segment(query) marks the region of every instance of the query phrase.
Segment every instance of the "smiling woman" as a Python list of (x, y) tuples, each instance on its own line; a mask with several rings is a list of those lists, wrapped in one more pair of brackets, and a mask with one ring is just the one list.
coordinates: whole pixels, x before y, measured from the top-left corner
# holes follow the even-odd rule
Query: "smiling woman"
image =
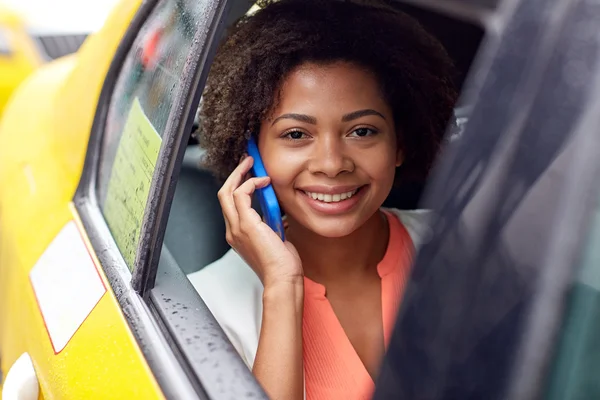
[[(244, 360), (272, 399), (315, 399), (365, 399), (371, 396), (383, 353), (387, 346), (414, 252), (419, 245), (427, 214), (422, 210), (401, 211), (381, 208), (395, 183), (425, 178), (438, 151), (456, 99), (451, 62), (440, 44), (413, 19), (380, 2), (280, 0), (239, 21), (220, 47), (208, 79), (200, 117), (201, 145), (206, 152), (206, 165), (225, 181), (218, 194), (226, 225), (226, 239), (233, 249), (207, 267), (188, 276)], [(271, 184), (288, 222), (283, 243), (252, 207), (252, 193)], [(244, 154), (249, 138), (255, 138), (268, 177), (248, 177), (254, 160)]]
[[(299, 232), (298, 220), (312, 232), (324, 237), (345, 237), (363, 225), (372, 217), (388, 195), (394, 180), (395, 168), (401, 165), (404, 157), (402, 148), (398, 146), (392, 109), (380, 94), (376, 79), (370, 72), (346, 61), (325, 65), (306, 63), (292, 71), (282, 85), (280, 101), (270, 115), (280, 115), (272, 123), (268, 118), (263, 121), (258, 138), (260, 151), (274, 188), (287, 215), (292, 236)], [(339, 196), (339, 200), (333, 203), (333, 196)], [(347, 218), (349, 212), (354, 213), (353, 218)], [(347, 196), (341, 201), (342, 193)]]

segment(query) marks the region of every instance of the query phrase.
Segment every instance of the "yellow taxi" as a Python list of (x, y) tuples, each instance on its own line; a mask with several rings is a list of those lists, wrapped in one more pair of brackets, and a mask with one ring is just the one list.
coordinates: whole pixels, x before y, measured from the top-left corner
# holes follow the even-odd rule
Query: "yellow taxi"
[[(228, 26), (255, 8), (250, 0), (120, 0), (101, 30), (88, 38), (77, 53), (42, 66), (15, 91), (0, 120), (0, 384), (4, 400), (55, 399), (262, 399), (265, 395), (186, 276), (219, 258), (229, 249), (217, 196), (218, 186), (211, 173), (201, 166), (203, 152), (195, 140), (200, 134), (195, 119), (213, 56)], [(480, 52), (462, 101), (471, 114), (460, 135), (451, 141), (432, 178), (425, 204), (437, 212), (427, 243), (418, 256), (376, 390), (375, 399), (526, 399), (546, 391), (550, 399), (596, 398), (600, 390), (590, 374), (600, 369), (597, 347), (598, 256), (592, 251), (583, 251), (590, 225), (600, 226), (594, 212), (597, 177), (599, 67), (594, 53), (600, 46), (600, 35), (594, 35), (600, 13), (594, 2), (555, 0), (545, 10), (554, 11), (556, 25), (547, 24), (535, 0), (513, 0), (505, 8), (496, 0), (389, 0), (391, 4), (413, 15), (439, 37), (457, 63), (460, 85), (486, 34), (484, 51)], [(423, 183), (409, 197), (401, 190), (387, 200), (393, 207), (416, 206)]]
[(43, 62), (43, 60), (33, 40), (26, 32), (24, 22), (20, 15), (7, 7), (0, 4), (0, 114), (14, 89), (34, 70)]
[(60, 21), (52, 21), (51, 26), (42, 27), (27, 18), (27, 13), (19, 11), (0, 3), (0, 116), (5, 105), (13, 92), (26, 77), (43, 64), (47, 62), (68, 54), (75, 53), (89, 32), (79, 32), (70, 31), (63, 27), (52, 26), (60, 23)]

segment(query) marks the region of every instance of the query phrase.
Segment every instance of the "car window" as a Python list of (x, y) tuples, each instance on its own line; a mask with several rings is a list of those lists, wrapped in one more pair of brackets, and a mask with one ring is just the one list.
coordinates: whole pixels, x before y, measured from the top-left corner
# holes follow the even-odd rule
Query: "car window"
[[(204, 149), (198, 146), (197, 141), (202, 132), (195, 131), (192, 139), (186, 149), (177, 182), (172, 205), (169, 213), (159, 267), (159, 270), (169, 269), (173, 266), (179, 269), (186, 274), (196, 272), (223, 256), (230, 248), (225, 239), (225, 226), (217, 195), (220, 185), (211, 171), (203, 167)], [(254, 2), (246, 0), (235, 0), (230, 6), (230, 10), (226, 18), (226, 25), (229, 26), (242, 16), (252, 14), (261, 8)], [(157, 280), (164, 276), (159, 274)]]
[(178, 94), (180, 78), (192, 44), (192, 38), (197, 25), (196, 21), (204, 8), (202, 1), (162, 1), (156, 7), (149, 19), (145, 22), (128, 54), (119, 74), (109, 105), (101, 150), (97, 186), (97, 197), (108, 226), (129, 268), (133, 267), (142, 219), (156, 163), (174, 98)]
[[(169, 339), (178, 354), (182, 365), (186, 365), (190, 380), (201, 386), (207, 398), (266, 398), (264, 393), (240, 357), (204, 302), (186, 277), (186, 273), (199, 269), (220, 257), (227, 249), (225, 240), (224, 223), (216, 195), (218, 184), (212, 173), (201, 166), (203, 150), (194, 144), (186, 147), (193, 129), (193, 123), (204, 87), (212, 59), (225, 30), (240, 17), (249, 12), (254, 4), (251, 0), (229, 0), (221, 15), (217, 10), (218, 24), (212, 23), (208, 32), (196, 29), (193, 39), (194, 52), (188, 63), (195, 72), (188, 74), (187, 81), (194, 81), (185, 94), (181, 93), (173, 98), (174, 107), (169, 119), (169, 124), (178, 118), (180, 122), (185, 121), (185, 128), (176, 133), (167, 125), (168, 135), (164, 137), (165, 143), (159, 169), (164, 167), (162, 157), (171, 158), (171, 165), (177, 165), (163, 173), (156, 173), (152, 188), (151, 202), (162, 196), (164, 201), (158, 204), (157, 221), (154, 226), (155, 242), (148, 246), (153, 250), (152, 260), (135, 268), (132, 283), (135, 288), (139, 281), (139, 289), (158, 324), (168, 331)], [(146, 240), (146, 225), (144, 225), (144, 242), (140, 243), (139, 251), (143, 253)], [(175, 104), (181, 104), (182, 99), (194, 99), (180, 108)], [(196, 8), (191, 12), (196, 14), (203, 0), (196, 0)], [(147, 212), (144, 218), (151, 214)]]

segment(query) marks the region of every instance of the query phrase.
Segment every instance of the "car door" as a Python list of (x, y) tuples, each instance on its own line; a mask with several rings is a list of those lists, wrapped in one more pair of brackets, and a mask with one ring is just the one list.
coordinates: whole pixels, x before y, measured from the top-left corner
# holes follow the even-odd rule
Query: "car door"
[(424, 202), (436, 212), (429, 242), (420, 250), (381, 374), (375, 398), (432, 399), (591, 399), (600, 396), (598, 381), (598, 287), (597, 228), (600, 103), (599, 29), (600, 9), (596, 1), (528, 0), (506, 2), (501, 10), (499, 35), (490, 37), (467, 86), (468, 96), (475, 104), (464, 134), (440, 161)]
[(139, 346), (141, 359), (146, 362), (164, 397), (177, 399), (264, 398), (264, 393), (232, 348), (221, 329), (198, 298), (184, 304), (185, 286), (175, 285), (176, 293), (172, 296), (155, 288), (154, 281), (175, 186), (210, 63), (224, 28), (249, 9), (252, 3), (248, 1), (204, 0), (159, 0), (144, 2), (123, 41), (110, 69), (99, 100), (82, 177), (74, 201), (85, 234), (108, 282), (129, 329)]

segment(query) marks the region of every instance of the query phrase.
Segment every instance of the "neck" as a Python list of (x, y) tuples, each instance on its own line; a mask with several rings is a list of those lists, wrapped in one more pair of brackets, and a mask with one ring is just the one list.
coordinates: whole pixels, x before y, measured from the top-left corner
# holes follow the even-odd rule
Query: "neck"
[(389, 231), (387, 219), (383, 213), (378, 211), (358, 229), (347, 236), (336, 238), (323, 237), (309, 230), (292, 219), (288, 219), (288, 229), (286, 233), (287, 238), (292, 242), (298, 251), (301, 258), (305, 276), (314, 281), (325, 285), (329, 282), (336, 281), (343, 277), (354, 277), (372, 273), (382, 259), (386, 251), (389, 238)]

